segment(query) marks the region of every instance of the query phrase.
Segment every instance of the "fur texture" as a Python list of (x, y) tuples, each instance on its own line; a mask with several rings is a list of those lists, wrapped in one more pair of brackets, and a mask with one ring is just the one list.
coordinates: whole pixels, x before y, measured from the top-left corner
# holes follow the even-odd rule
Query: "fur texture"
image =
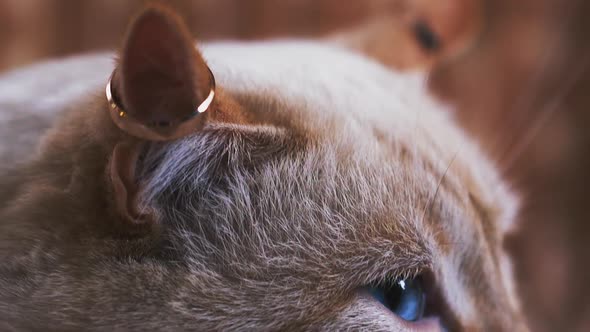
[[(348, 50), (300, 42), (274, 42), (254, 44), (211, 44), (202, 51), (223, 90), (222, 98), (231, 98), (250, 119), (245, 124), (214, 118), (200, 131), (179, 141), (146, 144), (136, 170), (141, 208), (157, 217), (137, 234), (130, 234), (113, 210), (112, 189), (105, 173), (115, 144), (128, 139), (111, 121), (102, 95), (74, 106), (48, 133), (32, 161), (0, 176), (0, 328), (4, 330), (174, 330), (364, 330), (377, 331), (439, 329), (437, 317), (413, 324), (401, 320), (361, 290), (365, 285), (388, 278), (428, 274), (441, 299), (435, 314), (452, 330), (524, 331), (502, 248), (503, 234), (513, 219), (516, 201), (490, 164), (468, 137), (458, 129), (443, 108), (427, 97), (422, 74), (398, 74)], [(85, 68), (101, 62), (95, 58), (85, 59)], [(88, 80), (105, 75), (99, 69)]]

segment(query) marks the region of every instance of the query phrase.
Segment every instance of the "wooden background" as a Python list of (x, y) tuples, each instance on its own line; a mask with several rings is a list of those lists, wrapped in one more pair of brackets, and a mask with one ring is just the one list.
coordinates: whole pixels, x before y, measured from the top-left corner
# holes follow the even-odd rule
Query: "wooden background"
[[(135, 0), (0, 0), (0, 36), (2, 51), (0, 55), (0, 70), (23, 64), (49, 56), (58, 56), (71, 53), (116, 47), (129, 19), (147, 1)], [(181, 12), (198, 38), (203, 40), (224, 38), (241, 39), (255, 39), (280, 36), (310, 36), (332, 31), (336, 28), (352, 24), (364, 18), (381, 7), (381, 3), (394, 2), (389, 0), (366, 1), (360, 0), (271, 0), (170, 0), (165, 2)]]
[[(524, 204), (521, 216), (521, 232), (507, 242), (507, 247), (515, 254), (517, 274), (524, 307), (534, 331), (590, 331), (590, 64), (590, 19), (590, 2), (583, 0), (490, 0), (487, 9), (489, 24), (477, 47), (460, 59), (443, 66), (433, 74), (432, 91), (456, 106), (459, 119), (469, 131), (479, 139), (523, 198)], [(141, 0), (0, 0), (0, 72), (44, 58), (117, 47), (128, 20), (143, 4)], [(353, 25), (380, 12), (394, 0), (171, 0), (169, 4), (181, 10), (196, 35), (201, 39), (237, 38), (254, 39), (282, 36), (314, 36)]]

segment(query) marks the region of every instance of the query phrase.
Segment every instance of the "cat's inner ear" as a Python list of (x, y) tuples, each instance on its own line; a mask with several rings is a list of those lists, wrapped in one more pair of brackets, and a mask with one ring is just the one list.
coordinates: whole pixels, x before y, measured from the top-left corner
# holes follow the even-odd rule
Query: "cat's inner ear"
[(120, 142), (114, 148), (107, 170), (112, 190), (113, 203), (117, 214), (123, 221), (118, 228), (131, 229), (135, 226), (135, 230), (141, 229), (136, 226), (152, 227), (155, 220), (154, 211), (148, 207), (140, 206), (139, 200), (140, 186), (136, 177), (136, 169), (143, 144), (137, 141), (133, 142)]
[(132, 135), (147, 140), (166, 140), (179, 138), (200, 129), (204, 124), (213, 102), (215, 91), (215, 81), (212, 73), (202, 57), (182, 20), (173, 12), (163, 7), (151, 6), (144, 10), (132, 23), (127, 33), (119, 58), (119, 63), (112, 76), (106, 92), (111, 106), (111, 115), (116, 124), (122, 129)]

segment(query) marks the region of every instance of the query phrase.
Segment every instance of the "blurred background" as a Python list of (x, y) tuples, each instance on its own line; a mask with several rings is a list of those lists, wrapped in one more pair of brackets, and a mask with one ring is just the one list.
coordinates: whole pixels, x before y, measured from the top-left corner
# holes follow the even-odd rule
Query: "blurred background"
[[(459, 57), (441, 64), (431, 76), (432, 93), (456, 106), (458, 119), (482, 144), (523, 199), (519, 231), (505, 243), (516, 259), (516, 272), (524, 309), (533, 331), (590, 331), (590, 19), (590, 0), (489, 0), (485, 6), (486, 27), (475, 46)], [(145, 2), (138, 0), (0, 0), (0, 73), (44, 59), (117, 47), (129, 19)], [(397, 0), (169, 0), (169, 4), (179, 9), (198, 39), (257, 39), (277, 37), (313, 37), (352, 27), (375, 16)]]

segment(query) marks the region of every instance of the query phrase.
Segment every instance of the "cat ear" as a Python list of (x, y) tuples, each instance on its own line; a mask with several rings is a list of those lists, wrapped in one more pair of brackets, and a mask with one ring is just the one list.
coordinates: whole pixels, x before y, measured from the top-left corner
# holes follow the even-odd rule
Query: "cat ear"
[(119, 58), (119, 62), (105, 91), (111, 107), (111, 117), (118, 127), (130, 134), (143, 139), (159, 141), (175, 139), (189, 134), (203, 127), (215, 97), (215, 79), (196, 46), (182, 20), (171, 10), (158, 6), (150, 6), (137, 16), (128, 30)]
[(127, 137), (115, 144), (107, 168), (112, 204), (119, 221), (115, 227), (125, 233), (135, 233), (146, 228), (151, 229), (156, 219), (155, 212), (148, 207), (140, 206), (139, 197), (141, 190), (141, 184), (137, 178), (135, 172), (145, 140), (152, 141), (171, 140), (185, 136), (202, 128), (212, 110), (215, 93), (215, 83), (213, 75), (196, 47), (186, 27), (177, 15), (164, 7), (150, 6), (139, 14), (132, 23), (126, 35), (117, 66), (106, 89), (106, 96), (109, 103), (111, 118), (120, 129), (134, 137)]
[(141, 150), (142, 144), (135, 142), (120, 142), (114, 148), (107, 171), (109, 175), (109, 179), (112, 186), (113, 201), (117, 215), (124, 220), (123, 224), (116, 228), (134, 229), (139, 230), (143, 226), (152, 227), (155, 218), (154, 211), (147, 207), (140, 207), (138, 200), (140, 191), (140, 187), (136, 177), (136, 167)]
[(163, 7), (152, 5), (139, 14), (132, 23), (126, 35), (117, 66), (106, 88), (110, 117), (121, 130), (130, 135), (119, 135), (119, 141), (115, 143), (107, 168), (107, 180), (110, 184), (111, 203), (120, 223), (116, 227), (127, 233), (146, 229), (151, 230), (156, 226), (157, 212), (139, 201), (142, 191), (142, 182), (136, 175), (136, 169), (141, 160), (141, 151), (148, 141), (165, 141), (178, 139), (200, 130), (207, 122), (246, 123), (246, 117), (241, 107), (229, 96), (215, 90), (215, 78), (197, 48), (182, 20), (172, 11)]

